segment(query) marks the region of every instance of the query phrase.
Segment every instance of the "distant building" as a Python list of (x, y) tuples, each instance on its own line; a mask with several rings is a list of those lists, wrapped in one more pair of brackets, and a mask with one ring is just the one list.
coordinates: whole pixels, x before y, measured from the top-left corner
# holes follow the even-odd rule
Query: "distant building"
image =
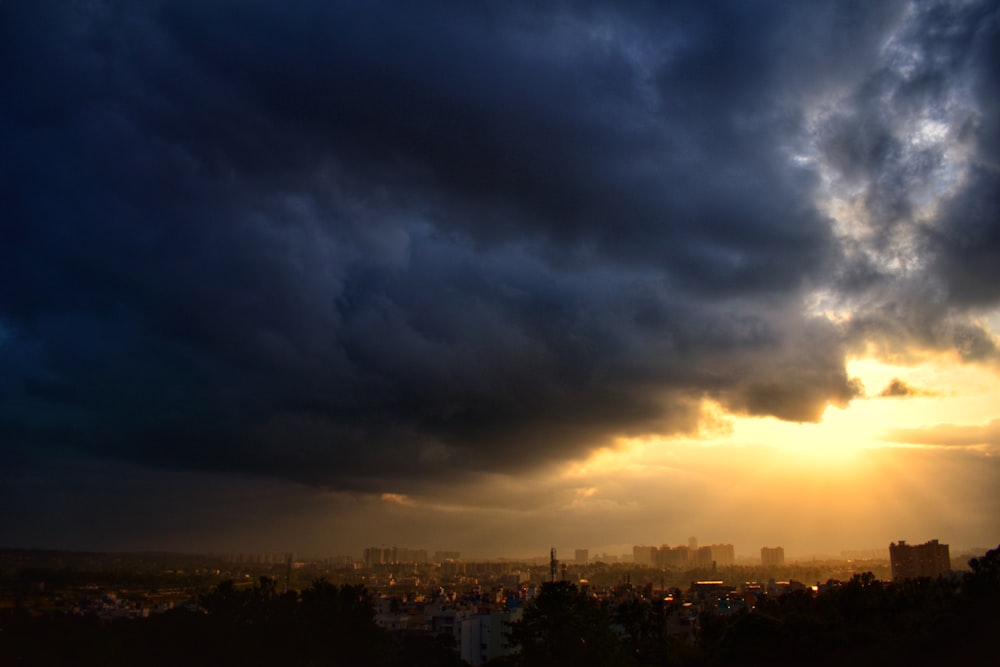
[(575, 563), (578, 565), (587, 565), (589, 562), (589, 549), (575, 549)]
[(449, 576), (465, 575), (467, 572), (467, 563), (454, 560), (446, 560), (441, 563), (440, 570), (442, 574)]
[(901, 539), (898, 544), (891, 542), (889, 549), (892, 575), (893, 579), (910, 579), (922, 577), (936, 577), (947, 574), (950, 570), (950, 562), (949, 545), (940, 543), (935, 539), (921, 545), (909, 545)]
[(518, 588), (522, 583), (526, 583), (530, 581), (531, 576), (529, 571), (516, 570), (512, 572), (502, 575), (500, 582), (505, 588), (512, 589)]
[(711, 546), (704, 546), (690, 551), (691, 566), (695, 568), (710, 568), (713, 562)]
[(426, 549), (394, 548), (393, 562), (398, 563), (424, 563), (428, 562), (428, 553)]
[(364, 549), (363, 558), (365, 566), (370, 568), (376, 565), (387, 563), (387, 552), (388, 550), (381, 547), (371, 547)]
[(363, 553), (363, 560), (366, 567), (372, 567), (376, 565), (404, 563), (424, 563), (428, 562), (427, 550), (423, 549), (413, 549), (394, 547), (370, 547), (365, 549)]
[(659, 566), (665, 568), (680, 569), (689, 567), (691, 563), (691, 555), (690, 548), (686, 546), (667, 547), (665, 544), (660, 550), (659, 555)]
[(710, 546), (711, 554), (711, 559), (720, 567), (735, 565), (735, 553), (733, 544), (714, 544)]
[(735, 556), (733, 544), (715, 544), (708, 546), (697, 547), (697, 539), (692, 537), (687, 544), (671, 547), (664, 543), (658, 548), (654, 546), (634, 546), (632, 561), (638, 565), (666, 569), (711, 568), (715, 566), (732, 566), (735, 562)]
[(778, 546), (773, 548), (765, 547), (761, 547), (761, 565), (767, 567), (776, 567), (784, 565), (784, 552), (783, 547)]
[(633, 546), (633, 562), (637, 565), (641, 566), (652, 567), (656, 565), (656, 560), (657, 548), (652, 546), (640, 546)]

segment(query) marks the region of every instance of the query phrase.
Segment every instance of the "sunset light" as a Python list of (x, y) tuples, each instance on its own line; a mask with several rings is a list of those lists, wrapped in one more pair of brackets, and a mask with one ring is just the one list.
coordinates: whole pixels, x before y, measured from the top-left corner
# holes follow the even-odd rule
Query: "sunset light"
[(710, 2), (405, 2), (398, 0), (17, 0), (0, 3), (0, 664), (23, 665), (362, 665), (366, 667), (800, 667), (994, 664), (1000, 615), (1000, 2), (996, 0), (718, 0)]
[(0, 547), (95, 551), (282, 552), (357, 559), (373, 545), (481, 558), (536, 557), (588, 548), (619, 559), (637, 545), (726, 544), (738, 558), (759, 560), (761, 547), (780, 547), (789, 561), (934, 539), (970, 551), (1000, 543), (1000, 84), (997, 6), (991, 2), (763, 3), (446, 3), (244, 2), (58, 3), (4, 3), (0, 207)]

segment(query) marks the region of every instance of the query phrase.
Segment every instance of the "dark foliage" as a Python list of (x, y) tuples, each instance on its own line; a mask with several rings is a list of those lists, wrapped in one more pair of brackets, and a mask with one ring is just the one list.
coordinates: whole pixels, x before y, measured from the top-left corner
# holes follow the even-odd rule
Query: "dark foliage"
[(542, 585), (539, 595), (525, 611), (522, 620), (514, 624), (510, 638), (521, 648), (518, 664), (528, 667), (536, 666), (591, 665), (595, 667), (624, 664), (620, 643), (611, 628), (611, 613), (607, 605), (581, 592), (574, 584), (566, 582), (553, 582)]
[[(567, 582), (544, 584), (537, 598), (526, 606), (522, 620), (513, 625), (511, 638), (521, 652), (494, 661), (490, 667), (669, 665), (696, 667), (760, 665), (874, 666), (948, 664), (960, 659), (977, 664), (995, 663), (996, 628), (1000, 626), (1000, 547), (970, 562), (971, 572), (958, 576), (884, 583), (865, 573), (815, 596), (804, 590), (761, 601), (757, 609), (726, 616), (703, 612), (693, 644), (672, 638), (668, 632), (672, 606), (631, 592), (615, 605), (589, 595)], [(376, 625), (370, 594), (361, 586), (335, 586), (321, 579), (302, 592), (279, 592), (274, 580), (263, 578), (253, 587), (224, 582), (201, 600), (201, 610), (177, 609), (147, 618), (103, 623), (94, 616), (35, 616), (20, 608), (0, 614), (0, 661), (5, 665), (255, 665), (259, 664), (412, 667), (461, 665), (450, 637), (410, 636), (393, 639)]]
[(375, 625), (373, 608), (368, 592), (361, 586), (335, 586), (321, 579), (302, 592), (279, 592), (275, 581), (263, 576), (257, 585), (240, 587), (225, 581), (201, 600), (202, 611), (178, 609), (144, 619), (124, 619), (102, 624), (93, 616), (32, 617), (23, 612), (13, 613), (3, 619), (0, 650), (10, 664), (27, 665), (251, 665), (262, 664), (376, 667), (395, 664), (396, 648), (390, 637)]
[(883, 584), (868, 573), (854, 576), (851, 580), (814, 597), (803, 591), (767, 600), (753, 612), (744, 612), (730, 617), (702, 616), (701, 649), (712, 664), (769, 665), (867, 665), (928, 664), (936, 660), (945, 664), (957, 658), (995, 660), (996, 641), (993, 634), (1000, 618), (1000, 547), (969, 563), (973, 570), (963, 577), (920, 578)]

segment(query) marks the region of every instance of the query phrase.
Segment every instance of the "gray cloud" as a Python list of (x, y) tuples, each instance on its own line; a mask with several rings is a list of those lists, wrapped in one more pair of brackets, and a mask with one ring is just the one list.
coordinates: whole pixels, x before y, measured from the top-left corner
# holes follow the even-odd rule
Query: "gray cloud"
[(883, 398), (895, 398), (919, 396), (931, 396), (935, 393), (922, 389), (913, 387), (898, 378), (893, 378), (876, 396)]

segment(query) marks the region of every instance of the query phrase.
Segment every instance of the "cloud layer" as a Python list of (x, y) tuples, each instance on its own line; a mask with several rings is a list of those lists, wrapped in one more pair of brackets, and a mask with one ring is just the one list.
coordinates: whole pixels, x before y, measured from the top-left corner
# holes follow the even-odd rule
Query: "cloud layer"
[(970, 426), (966, 425), (943, 424), (913, 429), (895, 429), (883, 435), (884, 439), (900, 443), (946, 447), (983, 447), (995, 450), (1000, 450), (1000, 419), (994, 419), (987, 424)]
[(868, 345), (895, 356), (917, 348), (955, 349), (968, 361), (996, 362), (996, 341), (978, 317), (1000, 302), (1000, 17), (993, 3), (731, 4), (548, 5), (421, 3), (280, 3), (11, 3), (0, 10), (2, 201), (0, 264), (0, 443), (11, 462), (25, 449), (64, 448), (165, 469), (245, 472), (340, 489), (397, 493), (477, 473), (512, 472), (586, 453), (618, 436), (694, 432), (703, 418), (703, 398), (736, 412), (807, 422), (864, 392), (845, 372), (845, 356)]

